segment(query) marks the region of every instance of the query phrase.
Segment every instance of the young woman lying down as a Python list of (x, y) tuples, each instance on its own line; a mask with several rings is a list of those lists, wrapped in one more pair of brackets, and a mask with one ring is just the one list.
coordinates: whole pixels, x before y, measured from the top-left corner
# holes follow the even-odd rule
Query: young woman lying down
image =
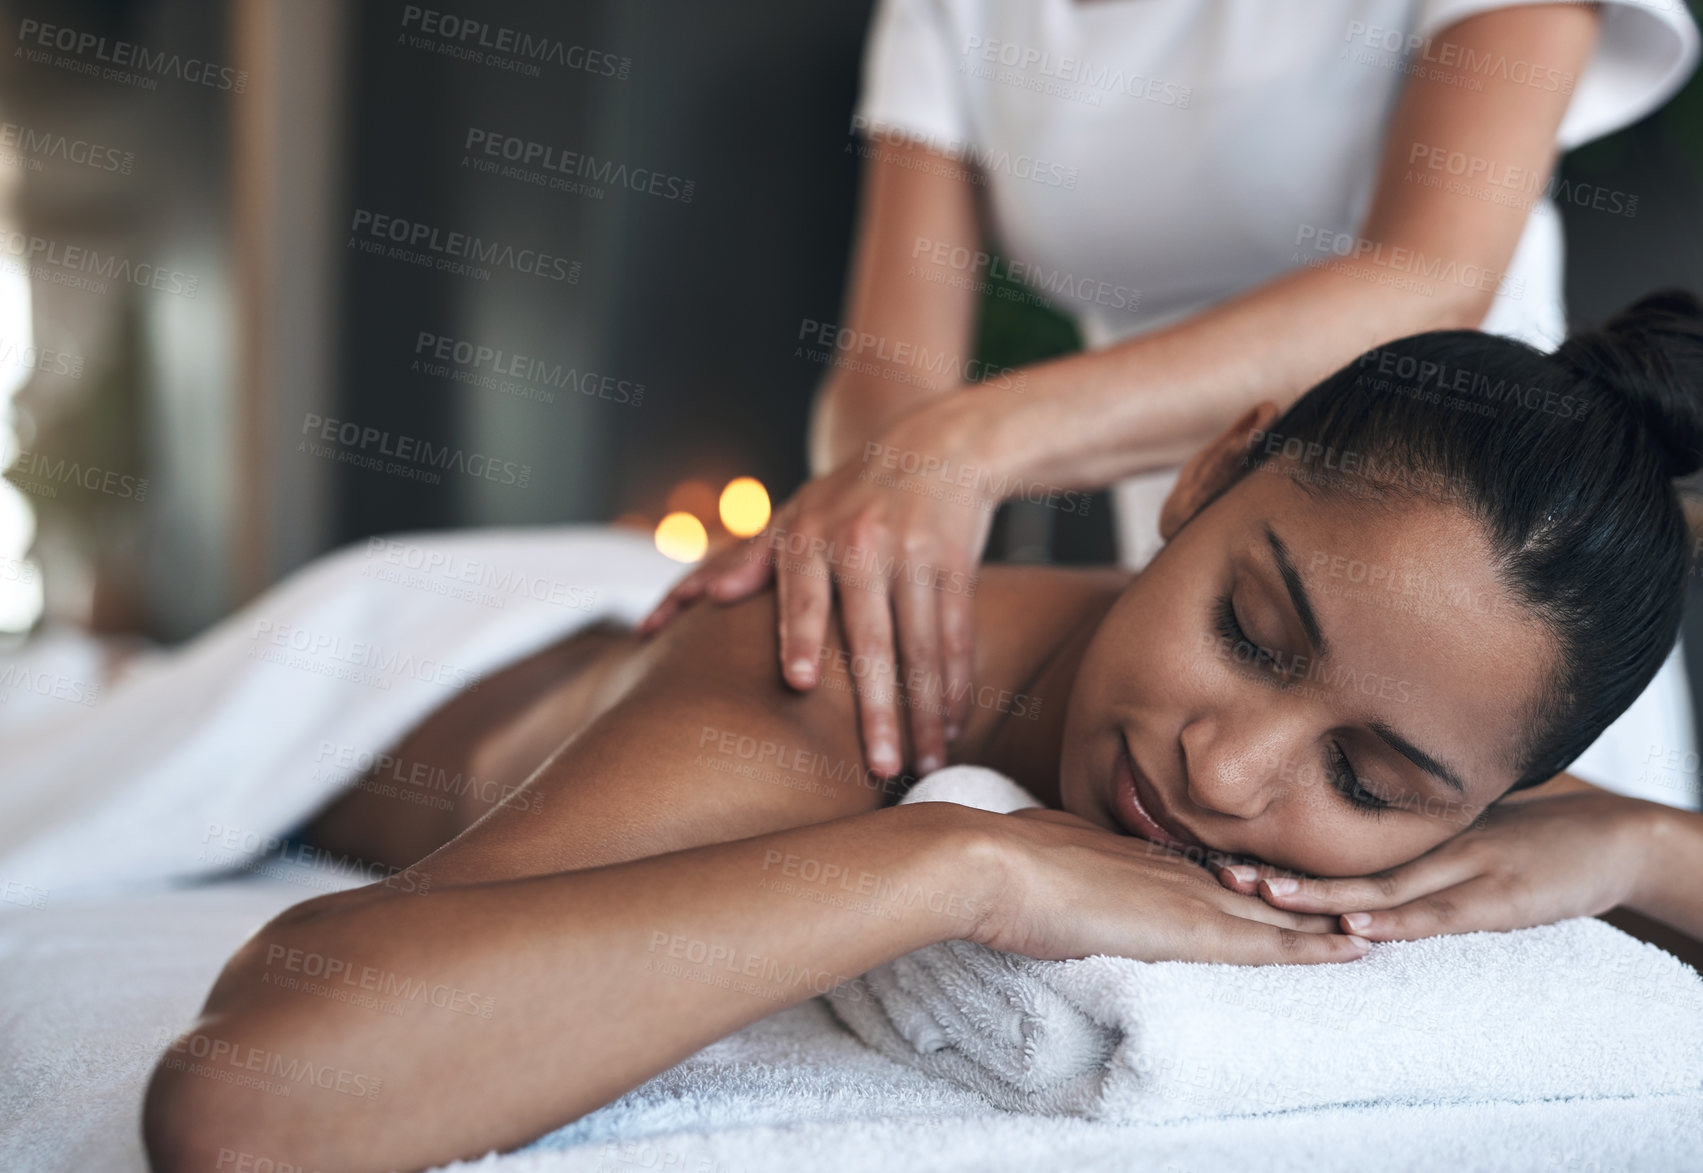
[[(1641, 692), (1675, 641), (1690, 542), (1672, 480), (1703, 464), (1703, 310), (1687, 296), (1659, 295), (1551, 355), (1468, 330), (1425, 334), (1391, 344), (1400, 370), (1459, 370), (1553, 393), (1569, 413), (1501, 400), (1488, 415), (1438, 395), (1370, 386), (1365, 359), (1331, 376), (1284, 413), (1258, 408), (1189, 462), (1164, 512), (1165, 550), (1140, 574), (990, 567), (976, 589), (976, 696), (951, 758), (1003, 770), (1053, 809), (1003, 816), (943, 802), (892, 806), (892, 791), (861, 769), (856, 690), (892, 686), (831, 653), (817, 688), (801, 695), (776, 679), (773, 596), (689, 610), (647, 641), (604, 630), (571, 638), (450, 702), (412, 731), (395, 756), (525, 785), (493, 808), (413, 809), (357, 789), (322, 813), (309, 832), (322, 846), (414, 865), (388, 882), (304, 901), (262, 928), (225, 966), (191, 1034), (383, 1080), (378, 1099), (305, 1085), (279, 1097), (160, 1066), (146, 1095), (145, 1140), (156, 1170), (212, 1170), (232, 1150), (328, 1171), (411, 1169), (519, 1145), (584, 1114), (746, 1024), (925, 944), (961, 938), (1047, 960), (1098, 954), (1256, 964), (1354, 962), (1375, 941), (1478, 928), (1515, 928), (1622, 906), (1702, 936), (1703, 817), (1601, 792), (1558, 774)], [(394, 1016), (277, 985), (277, 958), (312, 955), (477, 995), (478, 1014), (411, 1000)], [(1389, 607), (1338, 572), (1349, 559), (1426, 588)], [(1504, 801), (1511, 792), (1542, 785), (1533, 801)]]

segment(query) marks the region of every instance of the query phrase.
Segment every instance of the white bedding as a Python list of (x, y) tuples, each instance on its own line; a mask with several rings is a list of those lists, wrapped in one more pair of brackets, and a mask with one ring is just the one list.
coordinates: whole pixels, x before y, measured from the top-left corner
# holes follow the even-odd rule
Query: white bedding
[[(522, 1150), (448, 1168), (495, 1173), (665, 1170), (698, 1173), (942, 1170), (1133, 1169), (1188, 1173), (1222, 1170), (1522, 1170), (1576, 1173), (1629, 1169), (1693, 1173), (1703, 1142), (1703, 1095), (1395, 1109), (1339, 1109), (1167, 1125), (1132, 1126), (1002, 1112), (970, 1092), (888, 1061), (857, 1042), (817, 999), (770, 1017), (701, 1052), (616, 1102)], [(138, 1173), (145, 1168), (138, 1130), (140, 1097), (163, 1031), (172, 1034), (194, 1014), (223, 961), (240, 941), (276, 911), (321, 889), (275, 877), (95, 902), (0, 907), (0, 1162), (9, 1173)]]

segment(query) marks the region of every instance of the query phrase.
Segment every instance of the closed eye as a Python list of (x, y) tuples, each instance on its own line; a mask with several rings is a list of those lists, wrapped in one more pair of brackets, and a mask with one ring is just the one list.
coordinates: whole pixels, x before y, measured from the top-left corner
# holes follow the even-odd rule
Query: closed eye
[[(1227, 592), (1218, 598), (1214, 608), (1214, 620), (1219, 636), (1230, 643), (1237, 659), (1248, 659), (1251, 664), (1280, 676), (1285, 675), (1278, 654), (1252, 641), (1236, 616), (1232, 595)], [(1391, 803), (1366, 787), (1360, 780), (1347, 756), (1338, 743), (1332, 741), (1326, 748), (1326, 773), (1335, 789), (1358, 810), (1376, 816), (1393, 807)]]
[(1215, 626), (1220, 637), (1232, 644), (1232, 653), (1238, 659), (1248, 659), (1253, 665), (1268, 669), (1275, 674), (1282, 675), (1278, 654), (1251, 640), (1236, 617), (1232, 595), (1227, 592), (1218, 598), (1214, 610)]
[(1391, 803), (1365, 787), (1359, 779), (1346, 755), (1337, 742), (1331, 742), (1327, 748), (1327, 772), (1335, 789), (1355, 807), (1375, 816), (1392, 807)]

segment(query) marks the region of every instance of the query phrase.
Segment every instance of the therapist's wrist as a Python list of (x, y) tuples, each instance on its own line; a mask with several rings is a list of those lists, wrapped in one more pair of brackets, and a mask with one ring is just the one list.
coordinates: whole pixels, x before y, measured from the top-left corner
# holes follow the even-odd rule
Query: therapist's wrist
[(866, 444), (861, 458), (865, 464), (879, 462), (989, 495), (994, 500), (1003, 499), (1013, 478), (1021, 473), (1016, 455), (1007, 450), (1000, 413), (1002, 407), (987, 389), (972, 385), (939, 397), (895, 421), (881, 436)]
[(1004, 383), (986, 381), (960, 388), (929, 409), (945, 422), (936, 425), (943, 433), (958, 437), (958, 447), (979, 465), (993, 483), (1006, 485), (1006, 498), (1044, 490), (1049, 494), (1095, 490), (1130, 475), (1180, 464), (1212, 435), (1181, 437), (1156, 408), (1161, 399), (1114, 369), (1121, 360), (1103, 354), (1070, 356), (1009, 372)]
[(844, 463), (864, 460), (870, 439), (879, 439), (900, 420), (951, 394), (951, 390), (896, 385), (872, 376), (849, 374), (830, 379), (818, 389), (809, 429), (809, 451), (812, 476), (822, 475)]

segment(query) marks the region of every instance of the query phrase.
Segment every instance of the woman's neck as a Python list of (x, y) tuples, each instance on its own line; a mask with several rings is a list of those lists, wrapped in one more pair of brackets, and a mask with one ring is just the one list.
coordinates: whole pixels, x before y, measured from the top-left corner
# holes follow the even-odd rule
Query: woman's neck
[(1115, 601), (1119, 590), (1104, 590), (1073, 600), (1069, 625), (1049, 643), (1015, 693), (1026, 700), (1023, 714), (1007, 710), (990, 730), (976, 758), (980, 763), (1006, 773), (1048, 807), (1059, 807), (1059, 761), (1065, 733), (1071, 692), (1080, 666), (1100, 622)]

